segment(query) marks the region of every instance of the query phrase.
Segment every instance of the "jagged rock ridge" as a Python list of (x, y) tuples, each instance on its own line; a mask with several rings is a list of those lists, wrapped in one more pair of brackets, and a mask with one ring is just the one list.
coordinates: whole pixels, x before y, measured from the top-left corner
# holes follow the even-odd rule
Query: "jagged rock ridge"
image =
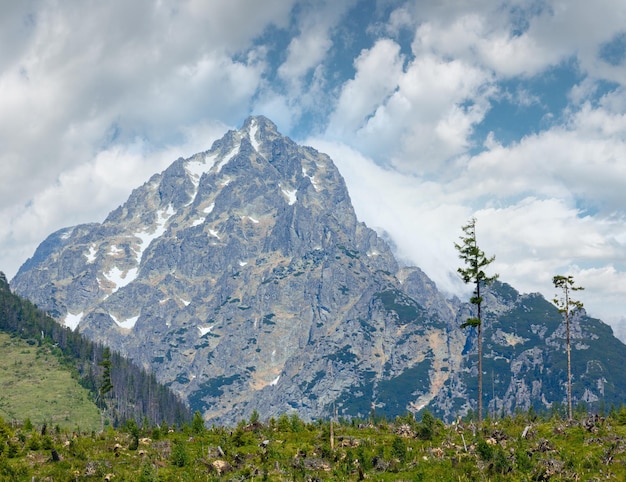
[[(389, 247), (376, 233), (357, 220), (344, 181), (329, 157), (280, 135), (275, 126), (265, 117), (250, 117), (239, 131), (230, 131), (208, 151), (176, 162), (132, 193), (126, 203), (112, 212), (103, 223), (82, 225), (54, 232), (22, 267), (12, 282), (13, 289), (92, 339), (109, 345), (158, 373), (158, 378), (186, 397), (193, 409), (201, 409), (208, 421), (232, 423), (257, 410), (265, 417), (296, 409), (303, 418), (329, 416), (334, 405), (342, 415), (366, 416), (374, 409), (391, 415), (428, 406), (449, 418), (468, 409), (474, 383), (471, 376), (472, 360), (467, 354), (473, 339), (457, 328), (469, 308), (456, 300), (447, 300), (419, 268), (399, 267)], [(545, 336), (531, 339), (545, 347), (525, 345), (531, 338), (512, 333), (508, 325), (485, 334), (493, 337), (489, 354), (498, 370), (499, 395), (493, 405), (508, 409), (541, 400), (536, 384), (525, 383), (525, 366), (536, 366), (536, 349), (547, 355), (560, 348), (556, 339)], [(525, 304), (503, 284), (490, 297), (493, 326)], [(537, 331), (545, 334), (545, 320), (539, 318)], [(545, 404), (564, 397), (557, 391)], [(598, 387), (588, 397), (597, 398)], [(495, 363), (505, 357), (508, 365)], [(515, 350), (499, 350), (512, 344)]]

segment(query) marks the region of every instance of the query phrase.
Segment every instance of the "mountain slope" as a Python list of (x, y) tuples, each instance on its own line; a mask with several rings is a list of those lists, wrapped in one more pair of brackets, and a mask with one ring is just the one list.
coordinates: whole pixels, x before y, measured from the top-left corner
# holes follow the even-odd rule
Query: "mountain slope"
[(50, 346), (38, 346), (34, 340), (21, 340), (0, 331), (0, 384), (2, 391), (0, 398), (0, 418), (8, 421), (17, 420), (22, 422), (28, 418), (38, 426), (48, 423), (53, 427), (57, 425), (67, 430), (79, 429), (89, 431), (99, 429), (101, 424), (99, 409), (89, 396), (88, 390), (80, 385), (72, 376), (69, 368), (62, 365)]
[[(12, 293), (4, 274), (0, 271), (0, 334), (12, 336), (1, 349), (3, 361), (0, 365), (6, 372), (2, 377), (3, 392), (0, 396), (0, 411), (4, 411), (9, 417), (28, 416), (34, 421), (43, 419), (74, 428), (78, 425), (83, 429), (93, 425), (94, 415), (100, 427), (100, 416), (94, 401), (106, 407), (106, 415), (114, 425), (132, 418), (141, 423), (145, 418), (152, 423), (182, 423), (191, 420), (191, 413), (178, 397), (156, 381), (154, 375), (147, 373), (115, 352), (107, 355), (111, 363), (110, 380), (113, 386), (102, 400), (99, 393), (103, 378), (102, 362), (106, 355), (103, 346), (95, 344), (79, 334), (61, 326), (28, 301)], [(12, 356), (20, 342), (28, 346)], [(74, 388), (80, 383), (82, 389)]]
[[(489, 414), (496, 416), (530, 408), (540, 411), (551, 410), (565, 414), (567, 367), (565, 348), (565, 324), (557, 308), (538, 293), (521, 294), (508, 284), (497, 282), (485, 293), (483, 360), (485, 407)], [(573, 394), (575, 403), (584, 403), (589, 409), (598, 410), (621, 405), (626, 398), (626, 381), (621, 368), (626, 362), (626, 346), (614, 336), (611, 327), (599, 320), (588, 317), (584, 310), (571, 320)], [(467, 402), (477, 398), (477, 381), (476, 332), (469, 330), (459, 371), (451, 375), (431, 405), (432, 410), (447, 419), (469, 408)], [(470, 313), (467, 305), (462, 305), (457, 315), (457, 327)]]
[[(188, 399), (192, 408), (202, 410), (206, 420), (233, 423), (257, 410), (265, 417), (296, 409), (304, 419), (329, 415), (335, 406), (343, 415), (366, 416), (374, 409), (393, 415), (430, 405), (449, 418), (468, 410), (473, 386), (470, 336), (458, 328), (470, 306), (445, 298), (419, 268), (399, 267), (389, 247), (376, 233), (357, 220), (344, 181), (330, 158), (281, 135), (265, 117), (250, 117), (239, 131), (230, 131), (208, 151), (176, 162), (133, 192), (127, 201), (102, 222), (63, 229), (45, 240), (12, 281), (13, 288), (93, 340), (109, 345), (156, 373), (160, 380)], [(507, 365), (496, 364), (506, 388), (501, 405), (507, 409), (536, 401), (533, 393), (519, 389), (518, 357), (529, 354), (513, 352)], [(501, 284), (488, 300), (494, 324), (502, 322), (507, 334), (518, 310), (525, 309), (519, 294)], [(538, 327), (551, 322), (555, 308), (536, 313)], [(559, 344), (549, 336), (544, 349), (558, 357)], [(501, 343), (497, 329), (493, 344), (494, 353), (508, 345)]]

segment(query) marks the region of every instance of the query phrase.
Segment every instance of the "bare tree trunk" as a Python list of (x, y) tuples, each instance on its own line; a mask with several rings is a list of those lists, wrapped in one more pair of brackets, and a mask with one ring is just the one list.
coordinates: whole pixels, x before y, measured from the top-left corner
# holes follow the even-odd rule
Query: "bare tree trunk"
[(479, 425), (482, 421), (483, 411), (482, 397), (482, 327), (480, 323), (478, 326), (478, 419)]
[[(478, 401), (478, 419), (479, 425), (482, 421), (483, 413), (483, 399), (482, 390), (483, 386), (482, 353), (482, 332), (481, 309), (481, 302), (479, 301), (477, 306), (478, 330)], [(478, 280), (476, 291), (477, 297), (480, 301), (480, 283)]]
[(567, 376), (567, 388), (568, 418), (571, 422), (573, 415), (572, 378), (571, 355), (571, 344), (570, 321), (575, 311), (582, 309), (583, 303), (570, 297), (570, 291), (579, 291), (585, 288), (575, 286), (573, 276), (567, 276), (557, 275), (553, 277), (553, 283), (556, 288), (562, 290), (564, 296), (557, 297), (553, 300), (559, 311), (565, 315), (566, 329)]
[(568, 405), (568, 416), (569, 420), (573, 420), (572, 397), (572, 386), (571, 363), (571, 355), (570, 332), (570, 328), (569, 315), (566, 311), (566, 342), (568, 373), (567, 389)]
[(330, 445), (331, 451), (334, 451), (334, 421), (336, 420), (337, 416), (337, 409), (333, 402), (333, 416), (331, 417), (330, 424)]

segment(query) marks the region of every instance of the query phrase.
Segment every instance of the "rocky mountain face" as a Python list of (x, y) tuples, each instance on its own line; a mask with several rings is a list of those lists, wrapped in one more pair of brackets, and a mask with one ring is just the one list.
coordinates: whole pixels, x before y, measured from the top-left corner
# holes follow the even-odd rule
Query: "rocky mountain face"
[[(11, 282), (12, 289), (93, 340), (104, 343), (150, 369), (210, 422), (234, 424), (256, 409), (263, 418), (294, 410), (305, 419), (328, 416), (336, 409), (340, 415), (366, 417), (374, 410), (391, 416), (428, 407), (448, 419), (467, 412), (476, 396), (475, 337), (459, 328), (471, 308), (456, 299), (447, 299), (418, 267), (400, 267), (387, 244), (375, 232), (357, 220), (344, 181), (329, 157), (282, 136), (266, 117), (250, 117), (239, 131), (230, 131), (208, 151), (176, 162), (133, 192), (126, 203), (110, 213), (104, 222), (66, 228), (47, 237)], [(538, 295), (521, 295), (506, 284), (496, 284), (487, 296), (485, 330), (485, 405), (496, 411), (562, 403), (565, 399), (565, 362), (563, 328), (558, 310)], [(611, 367), (626, 363), (626, 351), (606, 324), (583, 316), (574, 322), (574, 397), (594, 403), (624, 400), (626, 382)]]

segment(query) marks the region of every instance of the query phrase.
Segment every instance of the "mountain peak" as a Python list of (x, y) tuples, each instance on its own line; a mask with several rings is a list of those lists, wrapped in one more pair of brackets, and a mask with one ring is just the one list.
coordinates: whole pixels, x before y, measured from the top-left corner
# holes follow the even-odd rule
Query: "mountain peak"
[(241, 131), (248, 131), (255, 128), (261, 129), (262, 132), (266, 133), (270, 132), (275, 135), (280, 135), (277, 127), (271, 120), (266, 117), (262, 115), (255, 115), (247, 117), (244, 122)]
[(275, 124), (263, 116), (250, 116), (244, 122), (242, 127), (238, 130), (232, 130), (227, 132), (224, 137), (214, 142), (210, 150), (183, 161), (184, 167), (194, 184), (198, 185), (204, 173), (217, 175), (229, 164), (234, 161), (235, 165), (234, 170), (245, 168), (250, 170), (251, 166), (244, 165), (250, 160), (268, 160), (283, 174), (282, 170), (285, 166), (275, 162), (276, 157), (276, 141), (280, 140), (283, 144), (293, 143), (279, 133)]
[[(103, 223), (77, 226), (47, 240), (33, 262), (14, 279), (15, 288), (58, 317), (66, 325), (117, 349), (155, 372), (209, 418), (234, 417), (255, 406), (252, 400), (262, 392), (258, 407), (264, 412), (288, 410), (294, 400), (304, 400), (301, 385), (309, 376), (309, 369), (299, 374), (302, 363), (323, 356), (315, 365), (322, 371), (325, 356), (346, 349), (346, 327), (335, 324), (365, 317), (374, 295), (384, 287), (400, 286), (394, 275), (399, 267), (385, 242), (357, 220), (343, 179), (329, 157), (279, 134), (274, 124), (263, 116), (248, 117), (240, 130), (229, 131), (207, 151), (175, 162), (132, 193), (127, 202), (111, 213)], [(328, 382), (320, 379), (315, 385), (320, 398), (312, 406), (302, 407), (304, 416), (320, 416), (332, 401), (324, 392)], [(345, 391), (360, 373), (360, 367), (347, 378), (333, 380), (339, 392)], [(365, 343), (352, 341), (355, 364)], [(215, 380), (230, 387), (217, 389)], [(279, 400), (286, 389), (291, 398)], [(218, 393), (225, 393), (229, 401), (220, 399)]]
[[(467, 353), (476, 340), (458, 327), (470, 314), (469, 305), (445, 298), (419, 268), (400, 268), (387, 244), (377, 233), (358, 221), (343, 179), (330, 157), (281, 135), (267, 117), (250, 116), (239, 130), (229, 131), (207, 151), (177, 161), (133, 191), (128, 200), (101, 223), (76, 226), (51, 234), (11, 282), (15, 291), (54, 315), (60, 322), (126, 355), (157, 374), (160, 380), (185, 397), (193, 410), (201, 410), (208, 421), (235, 423), (256, 409), (265, 418), (295, 409), (306, 419), (330, 416), (335, 405), (343, 416), (369, 416), (372, 406), (392, 417), (427, 406), (450, 418), (470, 409), (468, 373), (476, 368)], [(510, 286), (498, 285), (486, 295), (485, 366), (492, 366), (498, 377), (496, 408), (528, 408), (530, 403), (551, 403), (564, 397), (554, 379), (562, 375), (559, 311), (544, 300), (520, 296)], [(595, 363), (598, 343), (611, 346), (617, 360), (626, 358), (598, 322), (589, 322), (593, 334), (580, 323), (580, 351)], [(585, 387), (584, 400), (621, 398), (615, 382)], [(540, 399), (537, 382), (551, 385), (548, 399)], [(602, 377), (612, 380), (606, 369)]]

